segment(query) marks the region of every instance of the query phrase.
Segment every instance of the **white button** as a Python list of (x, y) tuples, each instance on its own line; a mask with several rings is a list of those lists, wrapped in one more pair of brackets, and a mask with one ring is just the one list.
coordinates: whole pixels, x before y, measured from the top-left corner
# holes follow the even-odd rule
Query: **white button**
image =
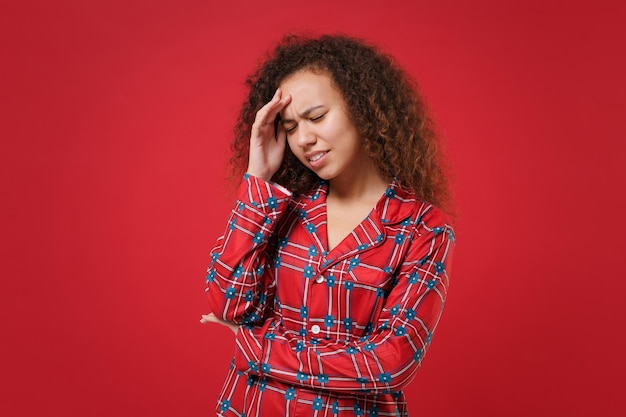
[(320, 326), (318, 325), (313, 325), (311, 328), (311, 332), (314, 334), (319, 334), (321, 330)]
[(323, 275), (318, 276), (315, 280), (318, 283), (323, 283), (324, 281), (325, 280)]

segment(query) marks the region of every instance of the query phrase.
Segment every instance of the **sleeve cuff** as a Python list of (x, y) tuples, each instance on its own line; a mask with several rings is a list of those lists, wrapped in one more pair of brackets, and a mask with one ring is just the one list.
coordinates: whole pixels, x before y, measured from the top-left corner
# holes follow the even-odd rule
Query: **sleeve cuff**
[(238, 200), (242, 203), (262, 212), (264, 215), (271, 215), (280, 210), (283, 205), (291, 199), (292, 194), (289, 190), (282, 186), (272, 182), (268, 182), (262, 179), (249, 174), (245, 174), (238, 191)]

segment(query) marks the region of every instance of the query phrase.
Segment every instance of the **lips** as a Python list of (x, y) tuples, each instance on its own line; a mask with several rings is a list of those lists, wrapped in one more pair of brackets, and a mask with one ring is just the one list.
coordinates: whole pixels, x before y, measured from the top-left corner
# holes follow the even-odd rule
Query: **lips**
[(325, 154), (326, 156), (327, 151), (320, 151), (322, 152), (317, 152), (310, 154), (306, 156), (307, 160), (312, 163), (317, 161), (323, 157)]

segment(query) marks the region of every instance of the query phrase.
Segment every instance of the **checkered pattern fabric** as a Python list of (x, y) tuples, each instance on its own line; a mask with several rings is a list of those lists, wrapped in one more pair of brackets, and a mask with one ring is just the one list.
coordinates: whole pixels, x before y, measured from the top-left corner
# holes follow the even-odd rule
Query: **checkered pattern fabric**
[(242, 325), (236, 339), (235, 355), (217, 406), (218, 415), (251, 417), (305, 414), (320, 416), (407, 416), (402, 389), (412, 380), (424, 357), (440, 317), (448, 289), (450, 266), (455, 237), (444, 213), (392, 182), (371, 213), (333, 250), (327, 251), (326, 212), (327, 183), (323, 182), (308, 194), (295, 197), (281, 186), (245, 175), (225, 231), (212, 251), (207, 277), (207, 294), (211, 310), (220, 318)]

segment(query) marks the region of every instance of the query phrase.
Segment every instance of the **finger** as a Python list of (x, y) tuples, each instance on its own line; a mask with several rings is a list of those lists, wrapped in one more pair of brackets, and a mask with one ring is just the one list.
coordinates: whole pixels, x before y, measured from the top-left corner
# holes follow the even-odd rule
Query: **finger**
[(286, 146), (287, 133), (284, 127), (279, 123), (277, 127), (276, 135), (277, 143), (282, 147)]
[(274, 122), (278, 114), (290, 103), (292, 99), (291, 95), (285, 96), (287, 97), (282, 97), (282, 91), (278, 89), (272, 100), (260, 109), (256, 116), (254, 125), (255, 124), (259, 127), (266, 125), (273, 125)]
[(271, 100), (261, 107), (257, 112), (255, 118), (255, 124), (266, 124), (268, 114), (270, 110), (276, 103), (280, 102), (281, 97), (281, 93), (280, 89), (277, 89), (274, 95)]
[(287, 96), (282, 98), (279, 102), (273, 105), (273, 107), (269, 109), (266, 115), (267, 123), (268, 127), (270, 124), (274, 129), (276, 125), (283, 127), (280, 123), (276, 123), (278, 117), (281, 111), (282, 111), (288, 106), (291, 101), (291, 96)]
[(291, 95), (287, 95), (287, 96), (281, 98), (278, 103), (276, 103), (273, 107), (271, 111), (274, 113), (274, 118), (286, 107), (290, 104), (292, 100), (292, 96)]

